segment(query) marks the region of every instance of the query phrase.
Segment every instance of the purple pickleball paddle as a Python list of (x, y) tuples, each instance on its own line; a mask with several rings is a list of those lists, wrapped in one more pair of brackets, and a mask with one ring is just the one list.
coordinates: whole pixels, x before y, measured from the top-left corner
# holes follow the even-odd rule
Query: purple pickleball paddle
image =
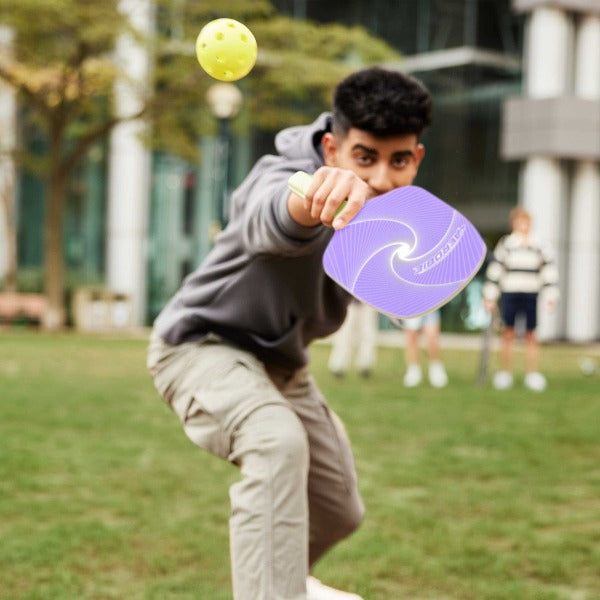
[[(486, 246), (476, 229), (462, 214), (429, 192), (417, 186), (405, 186), (371, 199), (344, 228), (335, 232), (324, 254), (323, 263), (326, 273), (355, 297), (389, 316), (404, 318), (419, 316), (442, 306), (461, 291), (477, 273), (485, 257)], [(311, 180), (304, 174), (291, 176), (290, 187), (295, 193), (304, 193)]]

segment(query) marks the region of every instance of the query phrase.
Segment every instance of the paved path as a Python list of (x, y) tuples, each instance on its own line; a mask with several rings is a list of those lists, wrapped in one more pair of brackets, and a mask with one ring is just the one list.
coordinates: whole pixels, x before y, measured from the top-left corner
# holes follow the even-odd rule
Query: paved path
[[(479, 351), (482, 346), (482, 333), (450, 333), (442, 332), (440, 335), (440, 344), (443, 350), (445, 348), (466, 349)], [(383, 347), (404, 347), (404, 332), (400, 330), (381, 330), (378, 335), (378, 346)], [(600, 342), (582, 344), (578, 344), (563, 342), (549, 342), (548, 345), (555, 346), (559, 346), (563, 345), (571, 347), (580, 347), (583, 352), (595, 355), (600, 356)], [(499, 350), (500, 345), (500, 338), (496, 334), (493, 341), (493, 351)], [(330, 343), (331, 338), (327, 338), (317, 343)], [(421, 336), (421, 344), (425, 344), (424, 336)], [(517, 340), (518, 345), (523, 340)]]
[[(447, 348), (465, 349), (477, 351), (481, 349), (482, 341), (482, 333), (455, 333), (441, 332), (440, 341), (442, 349)], [(378, 336), (378, 346), (383, 347), (404, 347), (404, 331), (397, 329), (389, 329), (387, 330), (380, 330)], [(581, 344), (577, 344), (569, 342), (552, 342), (548, 345), (555, 346), (559, 346), (580, 347), (583, 352), (594, 355), (600, 356), (600, 342)], [(145, 327), (122, 330), (117, 330), (109, 332), (105, 332), (105, 335), (122, 336), (129, 336), (149, 339), (151, 330)], [(499, 349), (499, 337), (497, 334), (494, 338), (493, 347), (494, 351)], [(327, 338), (315, 342), (319, 344), (331, 344), (331, 338)], [(424, 336), (421, 336), (421, 343), (424, 344)], [(523, 341), (519, 339), (517, 343)]]

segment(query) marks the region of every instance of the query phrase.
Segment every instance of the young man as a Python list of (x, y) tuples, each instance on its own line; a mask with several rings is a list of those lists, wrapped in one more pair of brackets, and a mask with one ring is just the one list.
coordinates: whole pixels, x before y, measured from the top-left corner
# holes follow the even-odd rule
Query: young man
[(493, 252), (493, 258), (486, 271), (486, 281), (483, 288), (484, 306), (490, 312), (495, 311), (496, 304), (500, 298), (500, 313), (504, 326), (502, 336), (501, 361), (501, 370), (496, 373), (493, 380), (494, 387), (498, 389), (509, 389), (513, 384), (512, 363), (516, 318), (520, 313), (525, 319), (525, 386), (534, 391), (543, 391), (546, 386), (546, 378), (538, 371), (539, 359), (539, 346), (536, 335), (538, 295), (543, 292), (543, 300), (549, 310), (553, 310), (559, 296), (558, 283), (558, 270), (548, 251), (531, 236), (531, 216), (523, 207), (516, 207), (511, 211), (509, 216), (512, 232), (500, 239)]
[[(334, 590), (309, 576), (309, 569), (327, 550), (358, 527), (365, 511), (359, 493), (350, 445), (341, 422), (327, 404), (308, 371), (308, 346), (313, 339), (333, 333), (343, 322), (351, 297), (324, 273), (321, 257), (335, 229), (343, 228), (372, 196), (412, 183), (425, 152), (418, 138), (430, 121), (431, 98), (420, 82), (396, 72), (373, 67), (350, 75), (336, 87), (332, 114), (324, 113), (311, 125), (282, 130), (275, 139), (278, 155), (262, 157), (232, 196), (230, 220), (203, 264), (189, 276), (156, 320), (147, 362), (158, 390), (180, 419), (186, 434), (195, 444), (239, 466), (242, 478), (231, 489), (230, 541), (234, 600), (352, 600), (360, 596)], [(288, 192), (287, 180), (297, 169), (315, 174), (305, 199)], [(346, 206), (336, 217), (336, 212), (345, 199)]]

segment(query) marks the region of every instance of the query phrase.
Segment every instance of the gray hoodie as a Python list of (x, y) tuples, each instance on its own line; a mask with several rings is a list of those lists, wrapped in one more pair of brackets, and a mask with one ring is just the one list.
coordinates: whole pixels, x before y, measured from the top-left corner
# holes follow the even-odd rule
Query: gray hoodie
[(278, 133), (274, 141), (278, 155), (266, 155), (259, 160), (231, 198), (229, 224), (217, 237), (214, 247), (201, 265), (185, 279), (183, 285), (158, 316), (154, 324), (155, 332), (169, 344), (178, 344), (202, 339), (208, 332), (214, 332), (253, 352), (265, 363), (294, 368), (304, 365), (308, 360), (306, 348), (313, 339), (328, 335), (338, 329), (344, 319), (350, 296), (324, 273), (321, 258), (334, 230), (324, 226), (304, 227), (292, 220), (287, 209), (288, 188), (287, 180), (295, 171), (302, 170), (312, 173), (324, 164), (320, 143), (323, 134), (330, 129), (330, 114), (324, 113), (311, 125), (288, 128)]

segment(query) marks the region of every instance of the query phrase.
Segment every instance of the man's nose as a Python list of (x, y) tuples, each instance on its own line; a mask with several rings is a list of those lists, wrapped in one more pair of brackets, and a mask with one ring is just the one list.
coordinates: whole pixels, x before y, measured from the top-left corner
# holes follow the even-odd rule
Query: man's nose
[(394, 188), (393, 182), (388, 169), (384, 167), (381, 167), (374, 170), (371, 174), (369, 178), (368, 183), (378, 194), (382, 194), (391, 190)]

